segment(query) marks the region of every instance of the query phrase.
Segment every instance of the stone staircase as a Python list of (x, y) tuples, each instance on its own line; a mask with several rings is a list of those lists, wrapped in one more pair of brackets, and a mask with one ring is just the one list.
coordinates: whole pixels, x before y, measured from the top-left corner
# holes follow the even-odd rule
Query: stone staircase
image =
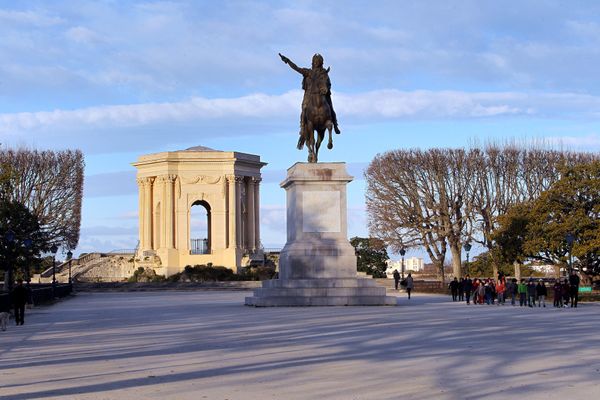
[[(131, 258), (133, 258), (133, 254), (117, 253), (113, 254), (109, 253), (88, 253), (82, 257), (68, 261), (56, 266), (55, 274), (57, 282), (67, 283), (69, 279), (69, 264), (71, 268), (71, 275), (72, 281), (121, 281), (131, 275), (134, 269), (133, 263), (126, 262)], [(52, 282), (52, 266), (41, 273), (39, 280), (42, 283), (48, 283)], [(128, 264), (132, 265), (128, 269)]]

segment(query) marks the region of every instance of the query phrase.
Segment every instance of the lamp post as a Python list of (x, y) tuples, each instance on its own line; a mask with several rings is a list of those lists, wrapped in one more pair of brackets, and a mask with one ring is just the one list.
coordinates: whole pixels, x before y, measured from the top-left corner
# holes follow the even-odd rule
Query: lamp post
[[(26, 250), (27, 256), (31, 255), (33, 243), (32, 239), (28, 238), (24, 240), (23, 244)], [(26, 275), (26, 279), (25, 279), (27, 283), (30, 283), (30, 271), (29, 260), (27, 257), (25, 260), (27, 264), (25, 269)]]
[(8, 228), (4, 235), (4, 239), (5, 245), (4, 245), (6, 252), (4, 257), (6, 264), (6, 272), (7, 270), (6, 277), (5, 288), (10, 292), (13, 286), (13, 267), (11, 254), (13, 249), (12, 249), (15, 239), (15, 232)]
[(55, 296), (56, 276), (55, 278), (56, 266), (56, 261), (55, 263), (56, 254), (58, 250), (58, 248), (56, 244), (54, 244), (50, 249), (50, 250), (53, 255), (52, 276), (52, 295), (53, 299)]
[(67, 259), (69, 262), (69, 274), (68, 281), (70, 285), (72, 282), (71, 269), (71, 265), (73, 253), (70, 251), (68, 251), (67, 254)]
[(469, 259), (469, 253), (472, 247), (470, 242), (468, 241), (464, 244), (464, 248), (466, 252), (466, 266), (468, 269)]
[(575, 238), (573, 234), (568, 232), (565, 238), (569, 248), (569, 275), (572, 274), (573, 269), (572, 262), (572, 249)]
[(404, 256), (406, 252), (404, 248), (401, 248), (400, 251), (400, 255), (402, 256), (401, 265), (401, 276), (404, 281), (405, 267), (404, 260)]

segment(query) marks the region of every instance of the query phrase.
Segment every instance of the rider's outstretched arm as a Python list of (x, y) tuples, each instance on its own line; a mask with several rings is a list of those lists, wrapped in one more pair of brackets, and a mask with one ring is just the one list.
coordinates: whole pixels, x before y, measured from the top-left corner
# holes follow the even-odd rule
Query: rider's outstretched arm
[(304, 75), (305, 69), (299, 67), (288, 58), (280, 53), (279, 54), (279, 55), (284, 63), (288, 64), (290, 67), (291, 68), (297, 72)]

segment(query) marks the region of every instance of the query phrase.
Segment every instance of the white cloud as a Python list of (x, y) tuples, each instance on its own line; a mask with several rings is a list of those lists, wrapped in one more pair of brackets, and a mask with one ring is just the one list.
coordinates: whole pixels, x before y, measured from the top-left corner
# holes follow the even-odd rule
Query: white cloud
[(62, 18), (46, 15), (45, 14), (33, 11), (22, 11), (4, 10), (0, 9), (0, 21), (16, 23), (35, 26), (41, 27), (45, 27), (60, 24), (64, 22)]
[(285, 205), (261, 205), (260, 214), (260, 219), (261, 227), (277, 231), (285, 232), (286, 210)]
[[(4, 6), (25, 10), (0, 10), (0, 58), (14, 64), (15, 68), (2, 68), (2, 91), (8, 93), (6, 103), (11, 105), (17, 95), (21, 104), (11, 109), (32, 111), (28, 104), (45, 99), (55, 107), (74, 104), (83, 97), (85, 104), (173, 100), (206, 93), (216, 96), (246, 91), (281, 91), (298, 85), (299, 79), (277, 60), (277, 51), (284, 52), (300, 65), (309, 65), (312, 52), (321, 51), (331, 66), (334, 89), (345, 91), (396, 88), (452, 89), (466, 87), (476, 90), (510, 90), (521, 89), (584, 92), (599, 91), (596, 77), (600, 55), (597, 50), (598, 26), (594, 6), (565, 7), (559, 3), (539, 7), (527, 2), (508, 8), (494, 3), (466, 2), (444, 6), (427, 0), (408, 5), (390, 1), (372, 7), (350, 2), (341, 7), (334, 2), (266, 3), (215, 2), (201, 3), (188, 1), (135, 3), (82, 1), (73, 9), (71, 2), (64, 1), (39, 2), (34, 6), (18, 3)], [(39, 68), (49, 68), (63, 77), (38, 78)], [(479, 110), (483, 115), (511, 112), (510, 107)], [(72, 43), (91, 43), (99, 38), (102, 46), (77, 46)], [(306, 29), (307, 21), (311, 21), (313, 29)]]
[(174, 121), (184, 121), (198, 119), (240, 118), (267, 117), (287, 115), (291, 115), (301, 102), (301, 95), (299, 91), (294, 91), (278, 96), (271, 96), (263, 94), (256, 94), (235, 98), (210, 99), (195, 97), (185, 101), (170, 103), (153, 103), (129, 105), (105, 106), (94, 107), (72, 110), (61, 110), (7, 114), (0, 114), (0, 133), (18, 132), (62, 126), (140, 126), (156, 123)]
[(69, 40), (73, 41), (77, 43), (88, 44), (101, 41), (101, 37), (93, 31), (85, 27), (80, 26), (76, 26), (71, 28), (67, 30), (65, 34)]
[[(475, 118), (520, 115), (527, 115), (539, 117), (597, 116), (600, 109), (600, 97), (583, 94), (496, 92), (422, 91), (379, 90), (355, 94), (334, 93), (336, 111), (346, 120), (361, 119), (452, 118)], [(0, 114), (0, 133), (22, 132), (65, 127), (77, 128), (94, 127), (126, 127), (147, 126), (158, 123), (209, 120), (234, 120), (265, 119), (283, 121), (298, 114), (301, 101), (301, 91), (295, 90), (280, 95), (254, 94), (233, 98), (218, 98), (214, 99), (195, 97), (179, 102), (154, 103), (90, 107), (82, 109)]]

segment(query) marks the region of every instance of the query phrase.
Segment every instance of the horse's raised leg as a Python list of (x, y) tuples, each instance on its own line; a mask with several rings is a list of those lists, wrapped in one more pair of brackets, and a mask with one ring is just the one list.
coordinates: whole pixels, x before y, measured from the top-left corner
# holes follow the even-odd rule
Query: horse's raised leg
[(331, 150), (333, 147), (332, 131), (333, 125), (331, 121), (327, 121), (326, 127), (328, 131), (328, 135), (329, 139), (328, 141), (327, 148)]

